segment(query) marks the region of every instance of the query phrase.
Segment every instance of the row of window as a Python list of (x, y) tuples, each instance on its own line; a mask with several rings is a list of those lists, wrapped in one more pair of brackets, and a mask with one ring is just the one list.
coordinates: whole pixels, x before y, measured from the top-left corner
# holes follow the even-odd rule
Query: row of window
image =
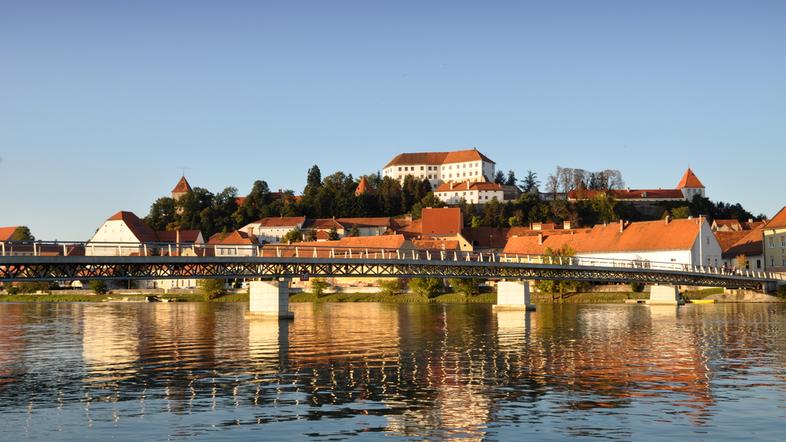
[[(775, 267), (776, 266), (774, 257), (770, 257), (770, 265), (771, 267)], [(786, 267), (786, 258), (782, 258), (781, 263), (782, 266)]]
[[(417, 167), (419, 167), (419, 171), (427, 170), (423, 168), (425, 168), (429, 171), (439, 171), (439, 166), (398, 166), (396, 170), (400, 172), (405, 171), (415, 171)], [(465, 163), (455, 164), (456, 169), (463, 169), (475, 167), (481, 167), (481, 162), (475, 163)], [(451, 164), (446, 166), (442, 166), (443, 170), (453, 170), (453, 164)]]
[[(775, 247), (775, 237), (771, 236), (768, 239), (768, 246), (772, 248), (773, 247)], [(786, 247), (786, 235), (780, 237), (780, 246), (782, 247)]]

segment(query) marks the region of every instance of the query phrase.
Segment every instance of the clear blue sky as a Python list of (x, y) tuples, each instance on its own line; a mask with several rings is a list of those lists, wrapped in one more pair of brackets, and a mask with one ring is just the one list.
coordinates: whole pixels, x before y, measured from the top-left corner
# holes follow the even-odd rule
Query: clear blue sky
[(255, 179), (265, 179), (271, 187), (302, 190), (308, 166), (318, 164), (325, 175), (339, 169), (354, 175), (375, 172), (397, 152), (478, 147), (505, 170), (514, 169), (520, 177), (530, 168), (544, 178), (558, 165), (589, 169), (618, 168), (630, 187), (674, 187), (687, 166), (692, 166), (714, 200), (740, 202), (751, 211), (773, 215), (786, 201), (786, 1), (524, 1), (492, 2), (361, 1), (273, 2), (251, 1), (0, 1), (0, 11), (0, 225), (28, 224), (38, 238), (67, 240), (88, 238), (104, 219), (121, 209), (145, 216), (151, 202), (171, 191), (184, 166), (191, 184), (217, 191), (230, 184), (245, 194)]

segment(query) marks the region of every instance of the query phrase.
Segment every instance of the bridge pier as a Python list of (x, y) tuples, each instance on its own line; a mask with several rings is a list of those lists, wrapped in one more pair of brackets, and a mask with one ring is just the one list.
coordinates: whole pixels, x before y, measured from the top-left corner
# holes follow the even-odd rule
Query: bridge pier
[(653, 285), (650, 290), (650, 298), (647, 304), (664, 305), (678, 305), (684, 303), (680, 297), (678, 288), (674, 286), (664, 285)]
[(267, 317), (283, 319), (290, 319), (294, 317), (293, 313), (289, 311), (289, 280), (285, 280), (278, 281), (253, 281), (249, 283), (249, 307), (248, 316), (259, 317)]
[(535, 310), (535, 305), (531, 303), (529, 282), (525, 281), (501, 281), (497, 283), (497, 301), (493, 308), (495, 309), (518, 310)]

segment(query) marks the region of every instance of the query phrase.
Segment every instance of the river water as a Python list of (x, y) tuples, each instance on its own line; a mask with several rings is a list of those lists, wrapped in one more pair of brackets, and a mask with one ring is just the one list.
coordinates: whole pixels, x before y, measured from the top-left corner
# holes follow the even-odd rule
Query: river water
[(444, 439), (484, 440), (593, 438), (628, 440), (783, 440), (786, 427), (786, 308), (776, 304), (731, 304), (654, 307), (639, 305), (539, 305), (537, 312), (494, 311), (487, 305), (294, 304), (294, 322), (244, 318), (245, 304), (181, 303), (173, 304), (0, 304), (0, 439), (90, 440), (287, 439), (337, 440)]

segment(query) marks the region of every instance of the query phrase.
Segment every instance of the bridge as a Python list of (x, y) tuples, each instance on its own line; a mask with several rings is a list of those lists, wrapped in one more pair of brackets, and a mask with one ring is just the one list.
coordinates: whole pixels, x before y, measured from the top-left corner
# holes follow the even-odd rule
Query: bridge
[[(606, 283), (639, 283), (672, 286), (702, 286), (772, 290), (777, 284), (786, 282), (781, 274), (640, 260), (623, 260), (589, 257), (567, 257), (536, 255), (515, 255), (496, 252), (466, 252), (439, 250), (302, 247), (295, 245), (239, 246), (145, 243), (113, 244), (36, 242), (4, 246), (0, 252), (0, 282), (56, 281), (190, 279), (212, 278), (221, 279), (283, 280), (295, 278), (321, 277), (418, 278), (470, 278), (513, 281), (546, 280), (570, 280)], [(75, 249), (85, 253), (72, 253)]]

